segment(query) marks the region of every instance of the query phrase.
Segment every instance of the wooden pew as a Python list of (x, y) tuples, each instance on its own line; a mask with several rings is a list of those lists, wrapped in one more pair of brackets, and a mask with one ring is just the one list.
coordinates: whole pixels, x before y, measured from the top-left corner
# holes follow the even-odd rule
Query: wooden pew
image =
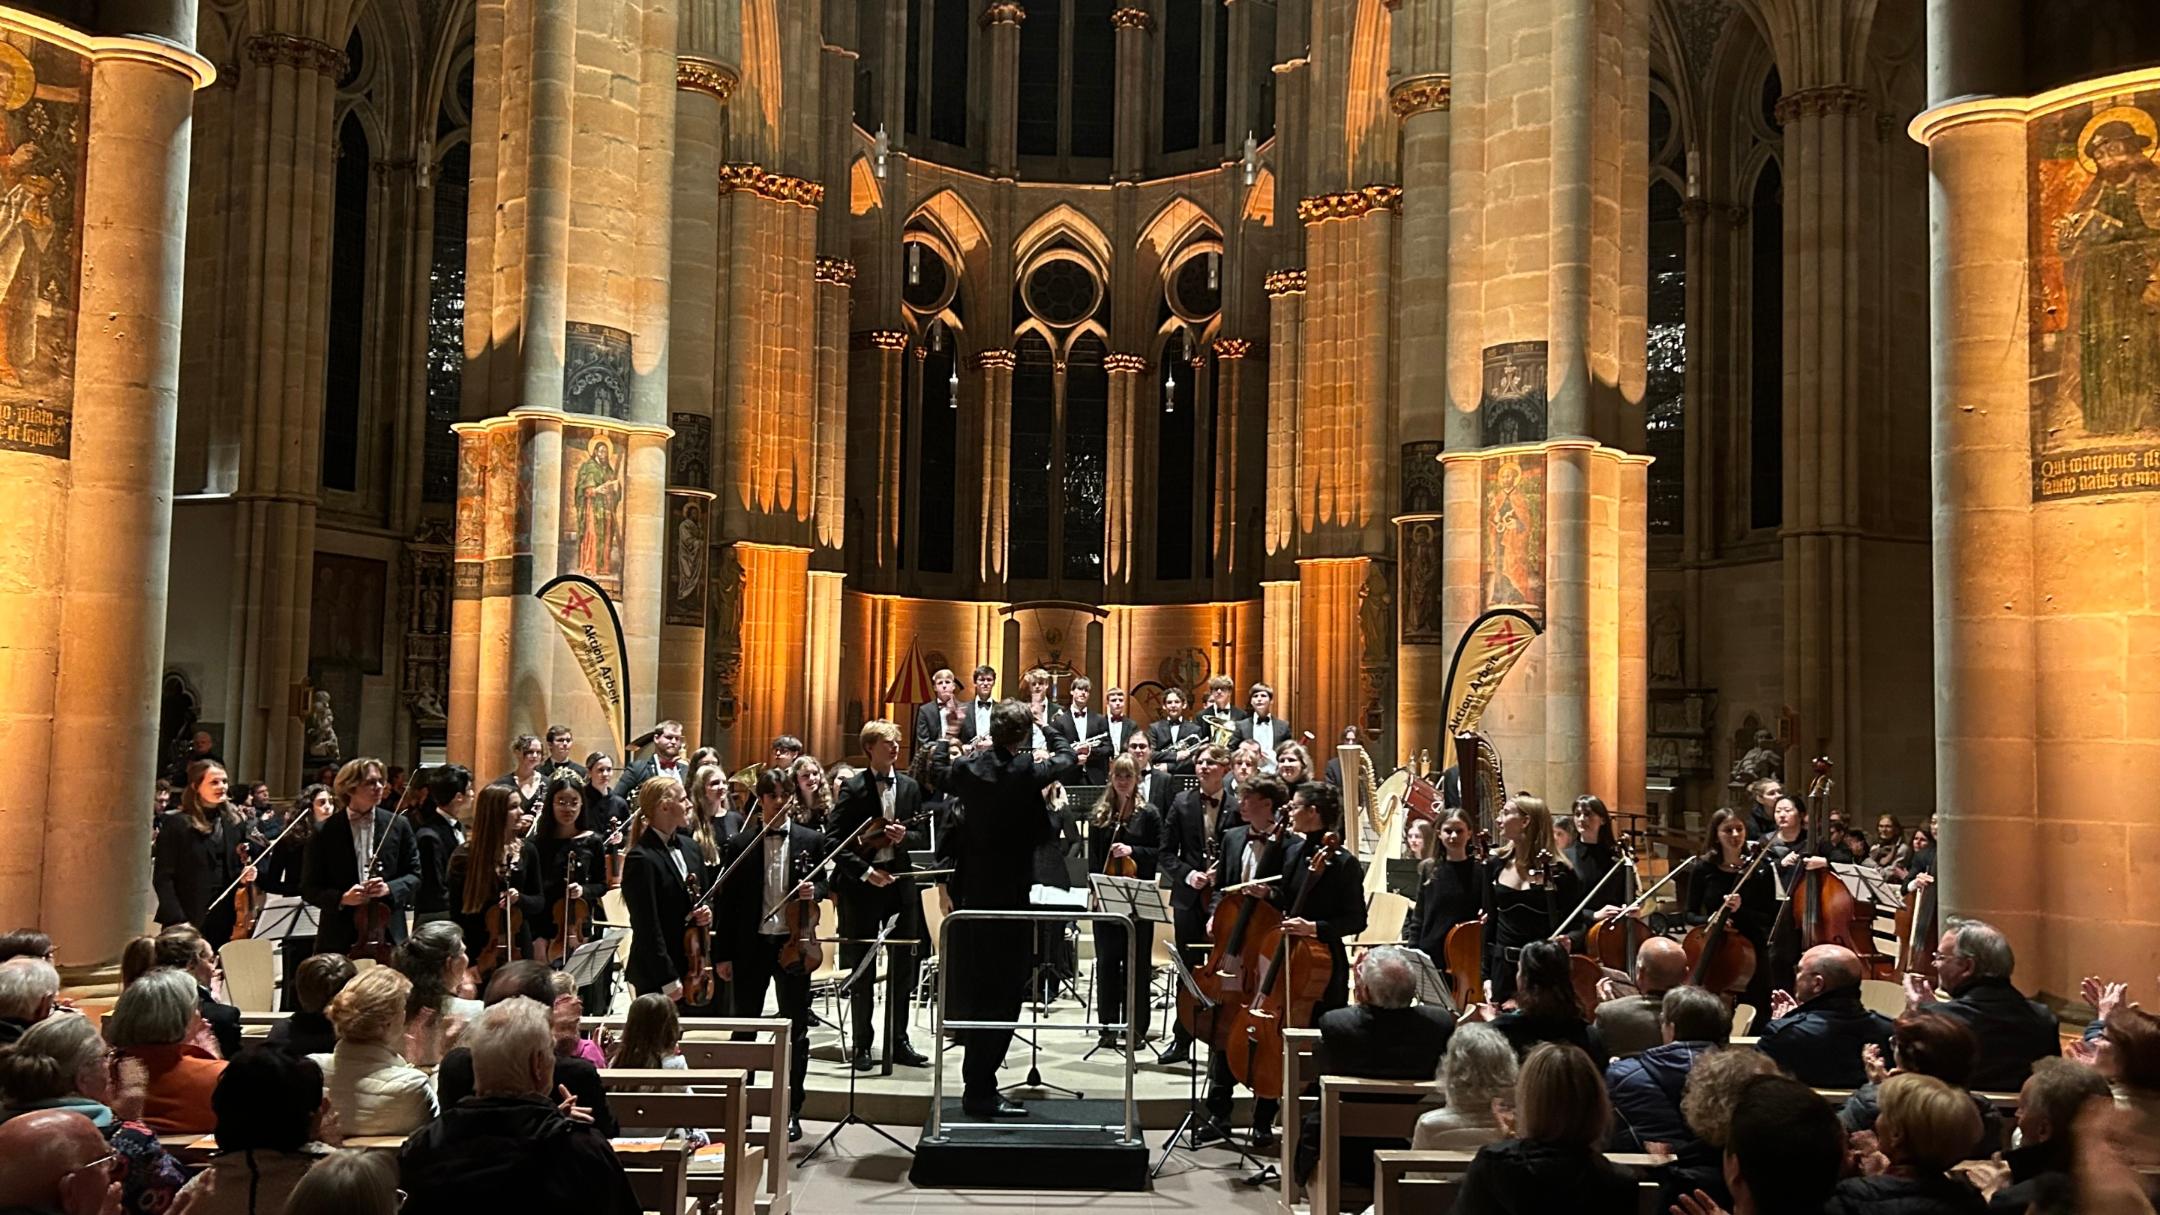
[[(764, 1147), (766, 1180), (757, 1198), (756, 1215), (789, 1215), (792, 1203), (789, 1145), (786, 1137), (792, 1060), (789, 1043), (790, 1023), (782, 1018), (684, 1018), (681, 1023), (685, 1037), (680, 1046), (691, 1069), (735, 1069), (756, 1073), (756, 1082), (746, 1085), (749, 1134)], [(603, 1018), (581, 1018), (581, 1028), (589, 1033), (603, 1026), (619, 1032), (624, 1017), (619, 1014)], [(699, 1193), (699, 1179), (692, 1168), (692, 1193)], [(737, 1042), (732, 1036), (738, 1032), (750, 1033), (751, 1039)]]
[[(1383, 1150), (1375, 1152), (1374, 1215), (1442, 1215), (1451, 1209), (1460, 1192), (1462, 1179), (1476, 1153), (1464, 1151)], [(1661, 1215), (1661, 1189), (1657, 1182), (1644, 1180), (1637, 1184), (1637, 1215)], [(1625, 1166), (1643, 1167), (1649, 1158), (1630, 1154), (1608, 1154), (1606, 1159)]]
[(693, 1208), (686, 1188), (691, 1157), (688, 1144), (682, 1141), (650, 1145), (616, 1145), (617, 1156), (642, 1210), (660, 1215), (688, 1215)]
[[(681, 1183), (685, 1197), (696, 1198), (703, 1209), (716, 1199), (718, 1215), (750, 1215), (755, 1211), (766, 1148), (753, 1141), (749, 1128), (747, 1072), (737, 1069), (672, 1070), (668, 1069), (610, 1069), (601, 1071), (611, 1107), (624, 1125), (645, 1128), (691, 1127), (709, 1131), (720, 1149), (716, 1168), (710, 1155), (702, 1154), (690, 1159)], [(641, 1145), (634, 1143), (618, 1144), (618, 1150)]]
[(1305, 1095), (1307, 1087), (1317, 1080), (1317, 1054), (1320, 1037), (1318, 1029), (1286, 1028), (1283, 1032), (1285, 1058), (1278, 1169), (1280, 1210), (1288, 1215), (1303, 1209), (1304, 1193), (1296, 1178), (1295, 1160), (1302, 1129), (1303, 1112), (1316, 1106), (1316, 1098)]
[[(1361, 1207), (1367, 1195), (1346, 1196), (1341, 1173), (1343, 1154), (1340, 1146), (1346, 1138), (1410, 1138), (1420, 1115), (1440, 1104), (1439, 1095), (1430, 1081), (1388, 1081), (1324, 1075), (1319, 1078), (1320, 1151), (1306, 1196), (1311, 1215), (1338, 1215), (1345, 1205)], [(1369, 1100), (1376, 1097), (1397, 1099), (1383, 1103)], [(1286, 1157), (1284, 1169), (1293, 1168), (1295, 1162)]]

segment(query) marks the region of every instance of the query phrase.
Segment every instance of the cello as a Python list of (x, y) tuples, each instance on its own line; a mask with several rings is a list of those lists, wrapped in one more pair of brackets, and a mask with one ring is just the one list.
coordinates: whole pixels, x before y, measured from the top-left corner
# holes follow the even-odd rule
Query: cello
[[(1586, 1022), (1594, 1021), (1598, 1000), (1597, 985), (1604, 976), (1602, 967), (1593, 959), (1583, 954), (1569, 951), (1570, 979), (1580, 1008)], [(1536, 854), (1529, 868), (1545, 886), (1549, 917), (1556, 925), (1548, 940), (1566, 944), (1566, 926), (1583, 908), (1579, 906), (1566, 920), (1558, 920), (1556, 906), (1557, 872), (1560, 862), (1550, 849), (1541, 848)], [(1597, 891), (1593, 888), (1584, 905)]]
[[(1193, 1039), (1209, 1042), (1211, 1049), (1220, 1050), (1227, 1039), (1228, 1013), (1244, 1005), (1261, 958), (1257, 950), (1262, 939), (1280, 931), (1281, 913), (1266, 897), (1264, 884), (1278, 879), (1264, 876), (1256, 881), (1225, 889), (1210, 916), (1208, 952), (1193, 974), (1194, 983), (1210, 1005), (1205, 1011), (1184, 984), (1179, 984), (1178, 1023)], [(1272, 863), (1279, 854), (1288, 825), (1288, 807), (1279, 810), (1262, 866)], [(1219, 867), (1223, 858), (1217, 854), (1209, 869)]]
[[(1292, 936), (1283, 932), (1280, 919), (1254, 946), (1260, 960), (1248, 1002), (1232, 1014), (1227, 1040), (1234, 1045), (1227, 1057), (1232, 1076), (1249, 1087), (1256, 1097), (1273, 1100), (1282, 1097), (1284, 1061), (1283, 1030), (1287, 1024), (1305, 1025), (1332, 979), (1333, 961), (1327, 943), (1314, 936)], [(1332, 832), (1325, 835), (1309, 866), (1306, 880), (1287, 918), (1301, 919), (1310, 896), (1340, 850), (1340, 837)]]
[[(1635, 955), (1650, 932), (1649, 927), (1632, 914), (1646, 905), (1658, 887), (1642, 892), (1633, 832), (1622, 832), (1619, 839), (1620, 866), (1628, 876), (1623, 880), (1623, 891), (1633, 887), (1639, 892), (1633, 896), (1623, 895), (1626, 900), (1617, 914), (1594, 922), (1586, 934), (1585, 953), (1601, 966), (1632, 974)], [(1658, 886), (1672, 880), (1669, 874)]]
[[(1451, 994), (1457, 1009), (1467, 1009), (1481, 998), (1482, 973), (1484, 954), (1483, 928), (1480, 920), (1472, 919), (1452, 925), (1444, 939), (1444, 965), (1451, 984)], [(1489, 832), (1480, 830), (1473, 835), (1468, 854), (1477, 863), (1475, 872), (1485, 876), (1491, 841)]]
[[(1705, 925), (1691, 929), (1682, 943), (1690, 965), (1689, 984), (1723, 995), (1736, 995), (1746, 990), (1760, 962), (1753, 942), (1731, 928), (1729, 911), (1722, 904)], [(1738, 895), (1772, 852), (1766, 840), (1756, 840), (1745, 846), (1754, 853), (1740, 872), (1731, 892)]]
[[(1855, 926), (1863, 917), (1858, 903), (1841, 879), (1830, 871), (1826, 859), (1828, 832), (1828, 802), (1833, 783), (1831, 777), (1832, 763), (1826, 756), (1813, 760), (1814, 777), (1806, 796), (1808, 811), (1806, 860), (1791, 900), (1791, 912), (1798, 926), (1803, 950), (1827, 944), (1842, 945), (1864, 960), (1875, 955), (1871, 929)], [(1809, 862), (1824, 857), (1825, 864), (1817, 868)]]

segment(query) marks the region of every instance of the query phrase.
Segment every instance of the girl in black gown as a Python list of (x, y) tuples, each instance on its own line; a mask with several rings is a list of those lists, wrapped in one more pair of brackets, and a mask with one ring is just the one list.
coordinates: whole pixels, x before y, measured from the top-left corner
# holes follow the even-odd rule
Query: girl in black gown
[(1476, 920), (1483, 910), (1484, 896), (1480, 862), (1471, 856), (1472, 831), (1460, 808), (1452, 809), (1439, 821), (1435, 853), (1419, 862), (1420, 881), (1414, 905), (1404, 921), (1403, 937), (1407, 944), (1425, 953), (1435, 965), (1444, 968), (1446, 960), (1445, 943), (1449, 931), (1458, 924)]
[[(482, 985), (495, 967), (527, 956), (533, 933), (545, 913), (537, 855), (531, 842), (514, 833), (523, 811), (518, 791), (511, 786), (496, 784), (482, 789), (477, 797), (471, 835), (451, 856), (448, 881), (457, 907), (453, 917), (463, 931), (476, 975)], [(487, 922), (491, 911), (501, 911), (506, 900), (522, 917), (515, 934), (504, 933), (505, 939), (492, 941)]]
[(604, 886), (604, 871), (599, 836), (583, 828), (586, 780), (567, 768), (550, 781), (546, 802), (549, 815), (539, 828), (535, 842), (546, 912), (533, 930), (536, 954), (542, 961), (561, 962), (565, 954), (555, 907), (565, 899), (588, 899), (586, 911), (572, 927), (580, 938), (591, 937), (591, 906)]
[[(315, 783), (304, 788), (298, 796), (283, 832), (275, 839), (258, 864), (257, 886), (266, 894), (301, 896), (301, 879), (306, 849), (319, 829), (335, 810), (333, 797), (328, 787)], [(315, 952), (315, 936), (309, 935), (284, 937), (279, 949), (282, 958), (284, 1009), (295, 1009), (299, 965)]]
[(1710, 832), (1701, 858), (1691, 871), (1686, 919), (1690, 925), (1705, 925), (1720, 906), (1728, 908), (1727, 928), (1752, 943), (1758, 960), (1753, 977), (1738, 1002), (1755, 1009), (1756, 1025), (1766, 1024), (1769, 1018), (1770, 970), (1770, 936), (1779, 908), (1774, 881), (1765, 863), (1742, 885), (1739, 878), (1747, 865), (1748, 821), (1744, 812), (1724, 807), (1713, 813)]
[(1520, 793), (1504, 804), (1496, 825), (1497, 847), (1486, 868), (1486, 976), (1491, 985), (1490, 1000), (1502, 1005), (1514, 994), (1517, 967), (1523, 945), (1550, 937), (1561, 920), (1571, 912), (1582, 898), (1582, 885), (1571, 866), (1551, 853), (1552, 813), (1541, 799)]
[[(1619, 856), (1610, 813), (1601, 799), (1593, 795), (1585, 794), (1575, 799), (1571, 816), (1576, 839), (1564, 849), (1564, 854), (1586, 891), (1597, 885), (1618, 862)], [(1606, 904), (1624, 904), (1634, 896), (1620, 885), (1622, 877), (1613, 877), (1600, 889), (1600, 901)]]

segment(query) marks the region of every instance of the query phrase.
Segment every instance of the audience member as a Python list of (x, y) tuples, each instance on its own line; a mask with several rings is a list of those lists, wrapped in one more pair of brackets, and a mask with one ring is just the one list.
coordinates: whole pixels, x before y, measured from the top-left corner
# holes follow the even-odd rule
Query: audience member
[[(1440, 1008), (1414, 1004), (1418, 981), (1405, 949), (1399, 946), (1379, 946), (1364, 953), (1353, 970), (1355, 1003), (1324, 1013), (1319, 1021), (1318, 1072), (1372, 1079), (1425, 1079), (1435, 1074), (1454, 1028), (1453, 1018)], [(1362, 1187), (1371, 1184), (1373, 1151), (1409, 1147), (1407, 1139), (1346, 1138), (1342, 1142), (1341, 1175), (1347, 1183)], [(1305, 1114), (1295, 1162), (1301, 1184), (1308, 1179), (1317, 1163), (1321, 1141), (1318, 1110)]]
[(1766, 1056), (1752, 1049), (1731, 1047), (1711, 1050), (1699, 1056), (1689, 1071), (1681, 1096), (1680, 1113), (1690, 1136), (1699, 1147), (1685, 1159), (1676, 1158), (1661, 1168), (1658, 1178), (1670, 1194), (1692, 1185), (1697, 1192), (1707, 1192), (1722, 1204), (1730, 1199), (1724, 1168), (1708, 1168), (1706, 1162), (1727, 1148), (1734, 1111), (1743, 1090), (1758, 1076), (1778, 1074), (1776, 1065)]
[(1444, 1107), (1421, 1114), (1413, 1133), (1412, 1147), (1417, 1150), (1475, 1150), (1507, 1136), (1499, 1121), (1496, 1104), (1511, 1108), (1520, 1068), (1513, 1047), (1499, 1031), (1486, 1023), (1467, 1023), (1455, 1029), (1439, 1068), (1438, 1082), (1446, 1098)]
[(54, 961), (54, 946), (49, 934), (33, 929), (19, 929), (0, 934), (0, 964), (18, 957), (38, 958), (50, 962)]
[(1824, 1210), (1825, 1215), (1977, 1215), (1987, 1207), (1976, 1191), (1964, 1181), (1950, 1177), (1945, 1171), (1968, 1155), (1981, 1136), (1980, 1120), (1967, 1094), (1934, 1077), (1909, 1072), (1889, 1076), (1880, 1088), (1880, 1109), (1874, 1135), (1881, 1157), (1865, 1166), (1870, 1174), (1841, 1180)]
[(31, 1026), (45, 1019), (51, 1014), (60, 986), (58, 973), (52, 963), (41, 957), (17, 957), (0, 964), (0, 1046), (14, 1042)]
[(2037, 1060), (2019, 1095), (2016, 1122), (2019, 1144), (2004, 1153), (2000, 1163), (1976, 1172), (1974, 1179), (1989, 1200), (1989, 1210), (2000, 1215), (2020, 1215), (2036, 1207), (2046, 1211), (2075, 1204), (2074, 1173), (2076, 1149), (2075, 1130), (2081, 1112), (2089, 1102), (2113, 1100), (2106, 1079), (2089, 1066), (2061, 1057)]
[(283, 1215), (398, 1215), (400, 1210), (419, 1210), (423, 1204), (417, 1200), (409, 1203), (397, 1187), (399, 1173), (389, 1160), (377, 1153), (340, 1149), (329, 1154), (315, 1164), (293, 1189)]
[(1979, 1043), (1969, 1087), (1992, 1092), (2017, 1091), (2036, 1060), (2059, 1055), (2058, 1018), (2044, 1005), (2026, 998), (2011, 984), (2015, 954), (2001, 931), (1981, 921), (1952, 919), (1942, 934), (1934, 963), (1937, 979), (1933, 984), (1915, 974), (1905, 977), (1908, 1011), (1926, 1010), (1954, 1017), (1973, 1031)]
[(551, 1211), (574, 1210), (583, 1215), (636, 1215), (641, 1209), (604, 1134), (594, 1126), (572, 1120), (553, 1104), (556, 1065), (547, 1005), (518, 995), (492, 1003), (475, 1022), (468, 1037), (473, 1091), (411, 1137), (399, 1153), (400, 1186), (409, 1194), (404, 1215), (468, 1215), (477, 1210)]
[(194, 1199), (191, 1215), (276, 1215), (286, 1209), (289, 1194), (311, 1167), (331, 1152), (323, 1127), (332, 1109), (324, 1099), (323, 1075), (315, 1062), (266, 1045), (246, 1048), (228, 1064), (213, 1093), (217, 1150), (208, 1167), (189, 1182), (182, 1192)]
[(161, 931), (155, 939), (155, 965), (185, 972), (196, 981), (198, 1009), (216, 1044), (218, 1057), (229, 1059), (239, 1052), (241, 1042), (240, 1014), (237, 1007), (217, 1000), (211, 990), (217, 976), (218, 962), (216, 953), (208, 941), (193, 926), (182, 924)]
[[(1701, 1164), (1713, 1173), (1717, 1166), (1716, 1153), (1701, 1145), (1689, 1129), (1681, 1108), (1688, 1075), (1699, 1057), (1726, 1044), (1731, 1020), (1721, 998), (1699, 987), (1681, 986), (1668, 991), (1663, 997), (1660, 1014), (1662, 1043), (1632, 1057), (1616, 1059), (1607, 1067), (1606, 1082), (1614, 1114), (1608, 1150), (1624, 1152), (1646, 1152), (1650, 1143), (1662, 1143), (1684, 1163)], [(1705, 1161), (1690, 1161), (1695, 1154), (1705, 1157)]]
[(2091, 1045), (2093, 1065), (2109, 1084), (2118, 1107), (2124, 1112), (2122, 1121), (2127, 1137), (2125, 1156), (2131, 1166), (2160, 1166), (2160, 1019), (2135, 1006), (2124, 1004), (2112, 1009), (2097, 1040)]
[(335, 1049), (337, 1035), (325, 1012), (330, 1002), (357, 974), (354, 964), (342, 954), (316, 954), (299, 964), (291, 995), (295, 1010), (272, 1025), (267, 1036), (268, 1043), (296, 1056), (329, 1053)]
[(144, 935), (132, 938), (123, 948), (120, 961), (120, 979), (123, 990), (132, 984), (157, 965), (157, 937)]
[[(1722, 1177), (1730, 1191), (1732, 1215), (1820, 1215), (1845, 1165), (1846, 1139), (1829, 1104), (1806, 1086), (1786, 1076), (1770, 1073), (1749, 1077), (1738, 1090), (1725, 1135)], [(1671, 1208), (1678, 1215), (1705, 1215), (1720, 1208), (1711, 1195), (1700, 1190)]]
[(1489, 1005), (1480, 1005), (1478, 1015), (1485, 1017), (1512, 1043), (1521, 1057), (1541, 1042), (1561, 1042), (1576, 1046), (1600, 1063), (1603, 1053), (1585, 1020), (1585, 1011), (1574, 988), (1566, 944), (1542, 939), (1523, 946), (1518, 964), (1513, 1009), (1492, 1016)]
[(427, 1074), (406, 1061), (400, 1052), (404, 1041), (405, 1011), (411, 981), (394, 969), (377, 966), (351, 980), (329, 1004), (327, 1014), (338, 1035), (333, 1052), (310, 1056), (322, 1070), (325, 1088), (343, 1134), (364, 1136), (408, 1134), (433, 1118), (437, 1110)]
[(1547, 1041), (1536, 1046), (1522, 1065), (1516, 1094), (1516, 1137), (1480, 1148), (1464, 1175), (1454, 1215), (1493, 1215), (1565, 1211), (1580, 1215), (1629, 1215), (1637, 1209), (1635, 1180), (1605, 1159), (1599, 1150), (1612, 1114), (1603, 1081), (1589, 1055), (1578, 1046)]
[[(1980, 1042), (1958, 1018), (1910, 1010), (1894, 1023), (1892, 1061), (1895, 1069), (1885, 1067), (1879, 1050), (1872, 1046), (1863, 1048), (1863, 1060), (1869, 1083), (1854, 1091), (1840, 1111), (1840, 1121), (1849, 1133), (1872, 1130), (1877, 1117), (1879, 1083), (1889, 1075), (1906, 1072), (1933, 1076), (1963, 1091), (1975, 1067)], [(1975, 1159), (2000, 1149), (2001, 1123), (1993, 1104), (1974, 1095), (1973, 1102), (1983, 1125), (1982, 1139), (1973, 1152)]]
[[(682, 1033), (677, 1003), (663, 993), (649, 992), (634, 998), (626, 1014), (621, 1037), (609, 1066), (620, 1069), (661, 1070), (688, 1070), (688, 1062), (680, 1047)], [(620, 1133), (625, 1136), (654, 1137), (681, 1136), (700, 1146), (707, 1140), (703, 1132), (688, 1128), (622, 1127)]]
[(225, 1063), (191, 1039), (199, 1037), (202, 1026), (196, 980), (185, 972), (157, 966), (125, 989), (103, 1023), (106, 1040), (125, 1057), (139, 1061), (147, 1073), (143, 1121), (158, 1133), (203, 1133), (213, 1129), (215, 1118), (209, 1099)]
[(66, 1110), (45, 1110), (20, 1116), (0, 1126), (0, 1210), (35, 1215), (106, 1215), (119, 1209), (121, 1198), (120, 1172), (125, 1163), (114, 1154), (87, 1118)]
[[(1661, 1037), (1663, 996), (1687, 981), (1688, 963), (1682, 943), (1666, 936), (1651, 936), (1638, 949), (1633, 971), (1637, 994), (1604, 999), (1595, 1010), (1595, 1026), (1601, 1046), (1614, 1059), (1635, 1055), (1668, 1040)], [(1609, 989), (1609, 981), (1601, 981), (1601, 988)]]
[(554, 970), (549, 974), (555, 996), (551, 1004), (551, 1023), (557, 1054), (580, 1058), (598, 1068), (607, 1064), (600, 1046), (582, 1033), (581, 1022), (585, 1009), (574, 977), (566, 971)]
[(466, 985), (469, 963), (462, 930), (454, 920), (440, 919), (418, 925), (393, 954), (392, 966), (412, 982), (406, 1011), (408, 1060), (421, 1066), (437, 1065), (463, 1025), (482, 1010), (482, 1002), (460, 995)]
[(187, 1177), (180, 1164), (166, 1152), (153, 1130), (140, 1121), (145, 1092), (141, 1064), (130, 1062), (116, 1066), (110, 1049), (86, 1017), (62, 1016), (47, 1019), (30, 1028), (12, 1047), (0, 1048), (0, 1091), (6, 1102), (0, 1109), (0, 1123), (42, 1111), (65, 1110), (88, 1118), (126, 1163), (122, 1187), (123, 1208), (130, 1212), (163, 1210)]
[[(567, 1090), (571, 1108), (590, 1118), (603, 1135), (612, 1137), (620, 1132), (596, 1068), (581, 1056), (555, 1055), (555, 1087), (549, 1091)], [(525, 959), (503, 965), (491, 976), (486, 993), (486, 1004), (491, 1007), (509, 998), (521, 996), (552, 1010), (555, 999), (551, 969), (542, 964)], [(471, 1052), (459, 1047), (446, 1053), (437, 1071), (437, 1091), (442, 1108), (449, 1109), (474, 1090), (473, 1063)]]
[(1773, 993), (1773, 1019), (1763, 1030), (1757, 1046), (1794, 1077), (1815, 1088), (1856, 1088), (1867, 1081), (1860, 1052), (1864, 1046), (1886, 1044), (1894, 1029), (1889, 1018), (1865, 1008), (1859, 988), (1864, 972), (1855, 953), (1838, 945), (1824, 945), (1808, 950), (1800, 960), (1793, 993)]

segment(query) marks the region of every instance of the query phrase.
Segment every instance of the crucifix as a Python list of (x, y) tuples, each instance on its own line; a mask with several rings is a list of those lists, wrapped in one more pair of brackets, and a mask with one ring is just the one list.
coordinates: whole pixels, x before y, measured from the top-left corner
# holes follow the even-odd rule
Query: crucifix
[(1211, 643), (1210, 647), (1216, 651), (1217, 673), (1234, 677), (1232, 670), (1236, 648), (1234, 638), (1220, 638)]

